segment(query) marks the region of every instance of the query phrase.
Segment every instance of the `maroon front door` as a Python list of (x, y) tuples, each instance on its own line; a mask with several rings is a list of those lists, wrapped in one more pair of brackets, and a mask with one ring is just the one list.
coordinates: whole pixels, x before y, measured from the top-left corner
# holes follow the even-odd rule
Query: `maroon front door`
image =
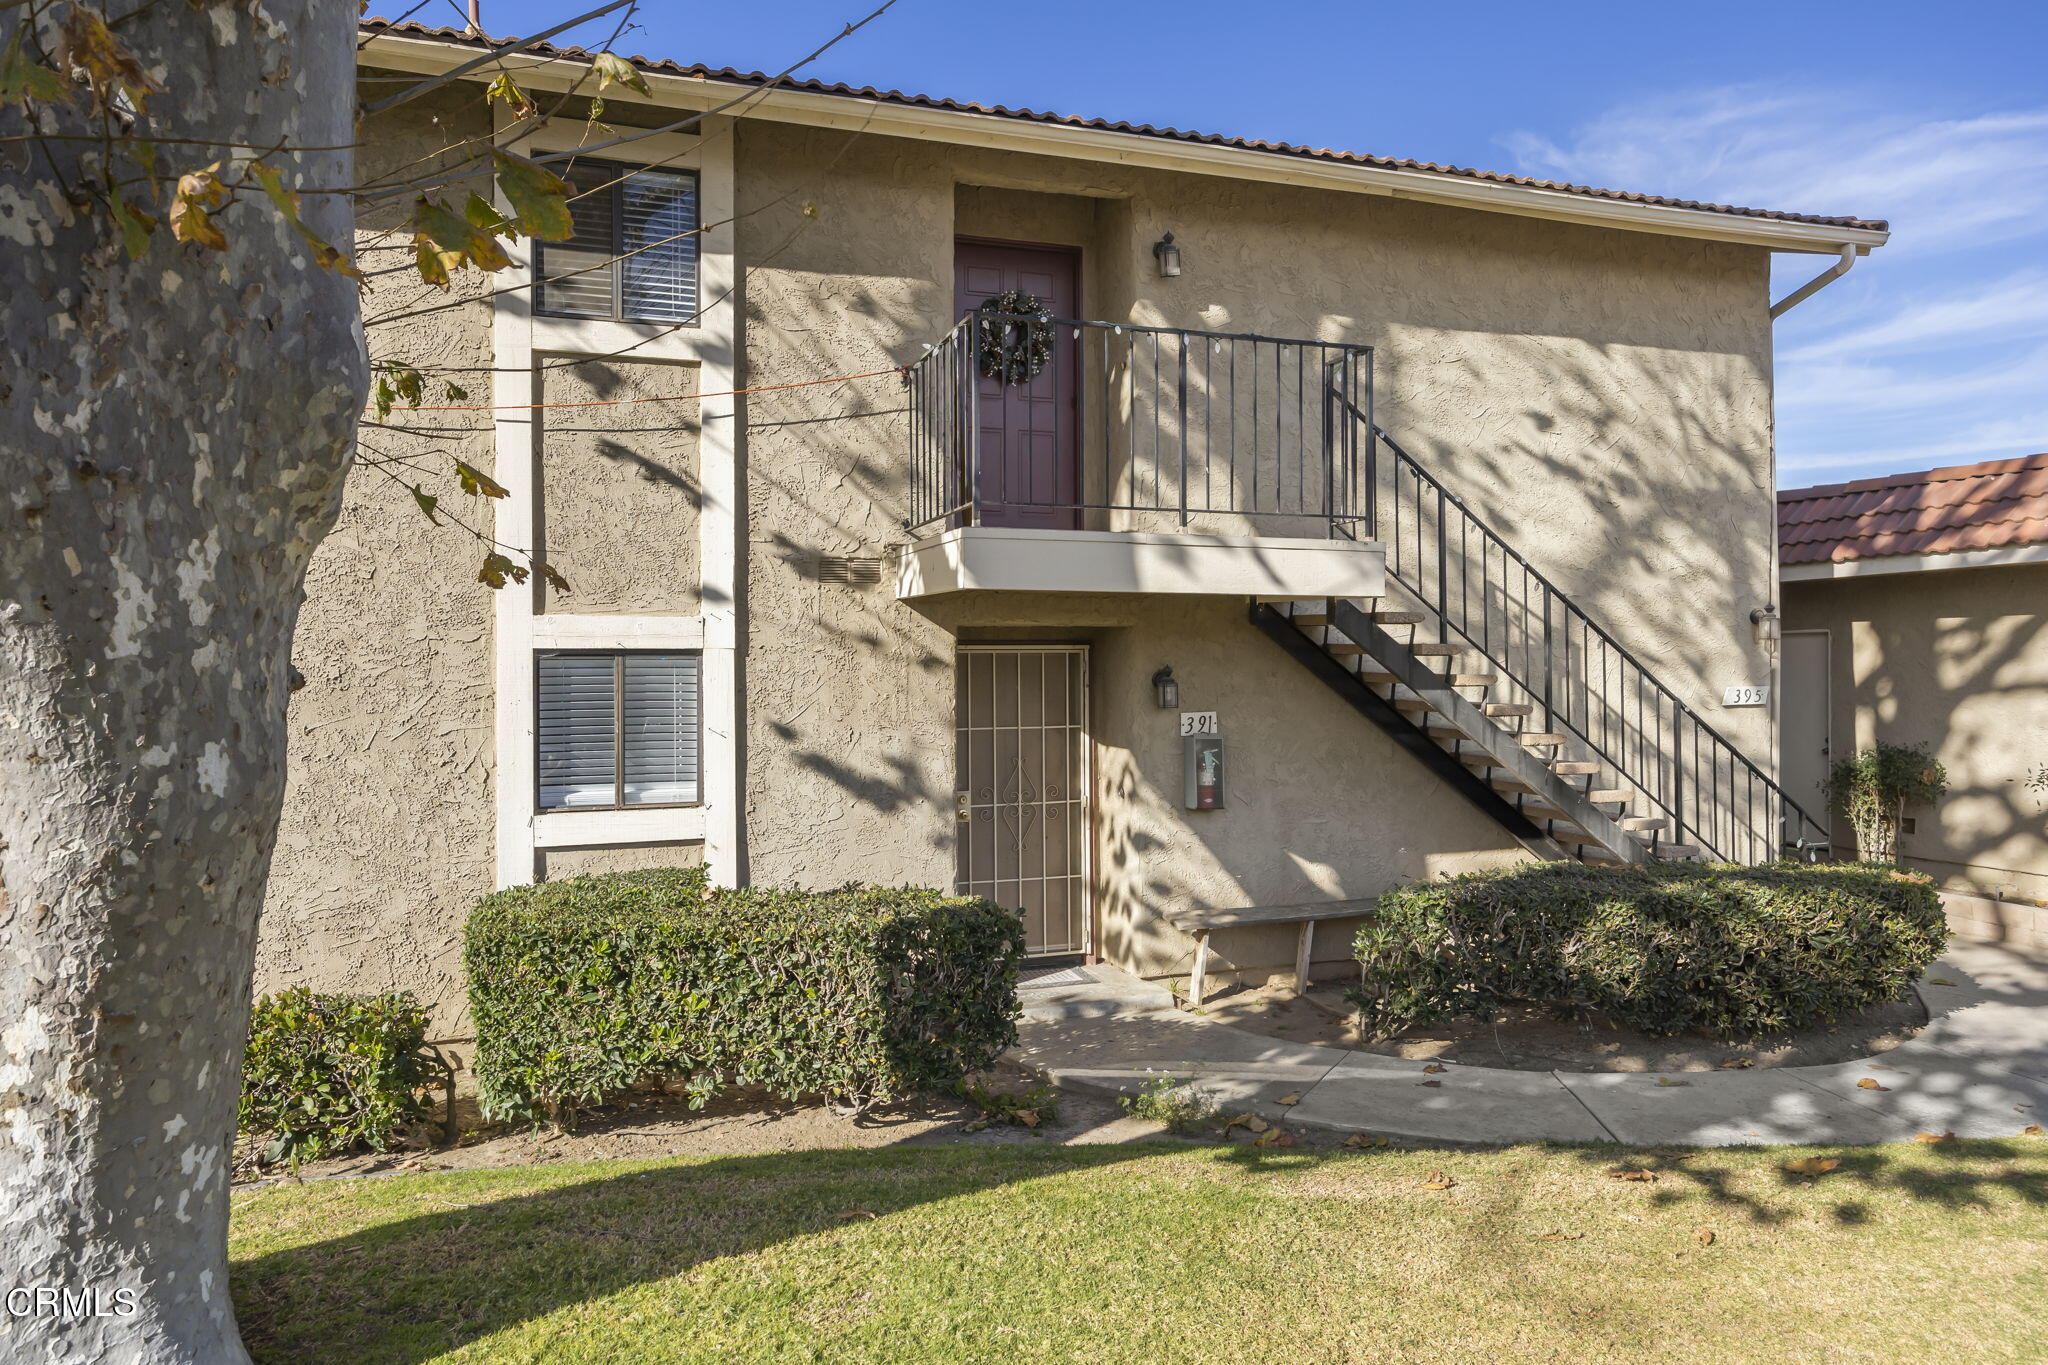
[[(1077, 349), (1070, 328), (1058, 328), (1050, 361), (1036, 377), (1018, 385), (980, 376), (977, 365), (979, 458), (976, 522), (992, 526), (1054, 529), (1079, 527), (1080, 480), (1076, 402), (1079, 378)], [(956, 243), (956, 315), (965, 315), (1004, 291), (1019, 290), (1042, 299), (1056, 318), (1078, 317), (1077, 252), (1062, 248), (1006, 245), (962, 240)]]

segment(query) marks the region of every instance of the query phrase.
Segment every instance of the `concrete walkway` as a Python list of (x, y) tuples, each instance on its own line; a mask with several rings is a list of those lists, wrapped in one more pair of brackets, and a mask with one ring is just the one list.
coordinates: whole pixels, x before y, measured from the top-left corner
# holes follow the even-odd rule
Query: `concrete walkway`
[(2012, 1137), (2032, 1123), (2048, 1124), (2048, 961), (1987, 943), (1956, 941), (1918, 985), (1932, 1020), (1917, 1038), (1873, 1058), (1830, 1065), (1736, 1071), (1637, 1073), (1505, 1070), (1444, 1062), (1439, 1073), (1424, 1073), (1424, 1062), (1273, 1039), (1176, 1010), (1169, 990), (1103, 965), (1059, 974), (1041, 986), (1023, 985), (1021, 1037), (1012, 1057), (1061, 1086), (1104, 1093), (1134, 1094), (1163, 1075), (1182, 1079), (1226, 1113), (1251, 1112), (1285, 1125), (1431, 1141), (1494, 1143), (1536, 1140), (1611, 1141), (1633, 1145), (1856, 1144), (1912, 1140), (1917, 1133), (1952, 1131), (1957, 1137)]

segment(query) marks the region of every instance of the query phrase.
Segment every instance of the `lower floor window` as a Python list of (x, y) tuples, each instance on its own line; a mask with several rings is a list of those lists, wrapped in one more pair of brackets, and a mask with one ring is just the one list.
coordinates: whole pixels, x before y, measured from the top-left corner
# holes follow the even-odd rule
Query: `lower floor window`
[(695, 804), (700, 800), (699, 654), (688, 653), (594, 652), (547, 652), (538, 657), (538, 805), (540, 809), (592, 809)]

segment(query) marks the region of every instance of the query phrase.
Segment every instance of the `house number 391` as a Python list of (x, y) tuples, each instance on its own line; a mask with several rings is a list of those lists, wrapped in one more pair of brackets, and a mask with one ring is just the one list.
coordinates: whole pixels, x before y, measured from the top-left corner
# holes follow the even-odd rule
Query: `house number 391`
[(1217, 713), (1213, 711), (1181, 711), (1179, 715), (1180, 728), (1179, 733), (1182, 737), (1197, 735), (1212, 735), (1218, 733)]

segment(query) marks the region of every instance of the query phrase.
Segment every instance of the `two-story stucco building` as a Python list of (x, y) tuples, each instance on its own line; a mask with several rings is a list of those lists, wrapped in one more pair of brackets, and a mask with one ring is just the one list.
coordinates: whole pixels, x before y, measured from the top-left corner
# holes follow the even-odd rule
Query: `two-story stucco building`
[[(1399, 881), (1530, 857), (1771, 856), (1800, 825), (1775, 788), (1771, 708), (1722, 703), (1773, 676), (1768, 610), (1776, 597), (1769, 269), (1774, 252), (1841, 258), (1884, 243), (1883, 223), (1714, 206), (1384, 159), (643, 61), (648, 97), (608, 95), (602, 130), (569, 115), (517, 140), (577, 185), (577, 233), (445, 298), (394, 272), (369, 298), (373, 349), (457, 380), (472, 396), (372, 426), (341, 524), (317, 556), (298, 640), (290, 790), (264, 927), (259, 984), (416, 989), (460, 1032), (459, 930), (470, 903), (491, 888), (591, 870), (702, 861), (719, 881), (957, 885), (1018, 907), (1036, 953), (1100, 955), (1149, 976), (1185, 970), (1193, 945), (1161, 918), (1171, 908), (1365, 897)], [(474, 542), (422, 523), (402, 460), (487, 469), (509, 496), (443, 507), (548, 560), (571, 586), (477, 587)], [(365, 121), (365, 174), (426, 157), (511, 116), (466, 82)], [(454, 31), (370, 23), (361, 58), (375, 90), (467, 61), (486, 45)], [(587, 54), (537, 46), (507, 61), (531, 91), (568, 92), (587, 79)], [(1218, 936), (1220, 966), (1257, 970), (1289, 962), (1291, 935), (1255, 928)], [(398, 207), (359, 234), (366, 264), (401, 262)]]

